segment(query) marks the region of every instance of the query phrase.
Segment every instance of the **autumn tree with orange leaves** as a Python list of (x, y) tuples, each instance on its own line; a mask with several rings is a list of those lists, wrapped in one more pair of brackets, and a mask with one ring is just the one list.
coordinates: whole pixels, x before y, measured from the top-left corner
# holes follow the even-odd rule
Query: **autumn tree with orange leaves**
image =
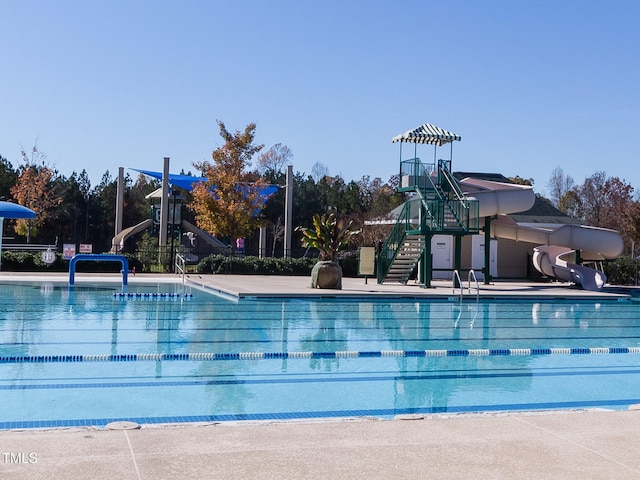
[(18, 169), (18, 178), (16, 183), (11, 189), (11, 194), (18, 203), (34, 211), (37, 216), (33, 219), (17, 219), (13, 230), (18, 234), (26, 237), (27, 243), (31, 243), (31, 237), (37, 235), (38, 230), (53, 214), (54, 208), (62, 202), (61, 197), (55, 193), (52, 180), (55, 172), (46, 164), (46, 155), (40, 151), (35, 144), (29, 153), (22, 149), (21, 154), (23, 162)]
[(213, 235), (227, 238), (235, 249), (235, 239), (247, 237), (260, 223), (259, 214), (265, 204), (261, 194), (267, 183), (248, 171), (253, 155), (262, 149), (264, 145), (254, 145), (256, 123), (250, 123), (243, 132), (237, 130), (233, 133), (229, 132), (222, 121), (217, 121), (221, 136), (226, 143), (212, 152), (212, 162), (205, 161), (192, 164), (203, 174), (207, 181), (195, 184), (192, 194), (193, 199), (189, 206), (194, 212), (198, 227)]

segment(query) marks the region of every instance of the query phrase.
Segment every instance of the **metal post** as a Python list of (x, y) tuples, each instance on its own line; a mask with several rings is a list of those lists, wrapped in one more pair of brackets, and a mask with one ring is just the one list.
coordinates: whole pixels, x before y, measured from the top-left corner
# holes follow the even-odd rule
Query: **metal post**
[(284, 258), (291, 258), (292, 228), (293, 181), (293, 166), (288, 164), (286, 174), (285, 199), (285, 221), (284, 244)]
[(169, 168), (169, 157), (164, 157), (164, 161), (162, 181), (162, 187), (161, 202), (160, 215), (159, 238), (159, 245), (161, 249), (167, 245), (168, 214), (169, 190), (168, 184)]
[(420, 270), (421, 276), (420, 280), (425, 288), (431, 288), (431, 284), (433, 268), (432, 263), (432, 249), (431, 251), (432, 235), (428, 233), (425, 237), (425, 242), (422, 259), (421, 261), (422, 265)]
[(174, 264), (174, 246), (175, 230), (175, 226), (176, 192), (172, 187), (172, 211), (171, 234), (171, 245), (170, 250), (171, 248), (170, 259), (170, 269)]
[(636, 258), (635, 253), (635, 242), (636, 241), (632, 240), (631, 251), (631, 257), (634, 263), (635, 271), (634, 282), (634, 286), (638, 286), (638, 258)]
[(165, 263), (163, 254), (165, 253), (167, 245), (168, 215), (169, 191), (168, 183), (169, 171), (169, 157), (164, 157), (162, 182), (160, 215), (159, 228), (159, 239), (158, 243), (159, 247), (158, 254), (158, 263), (164, 265)]
[(484, 275), (484, 285), (489, 285), (491, 279), (490, 270), (490, 263), (491, 257), (490, 253), (491, 237), (491, 217), (485, 217), (484, 236), (484, 267), (483, 271)]
[(266, 236), (267, 230), (266, 232), (266, 227), (262, 226), (259, 230), (259, 258), (265, 258), (266, 256), (267, 249), (266, 242), (267, 238)]
[[(461, 269), (461, 252), (462, 236), (458, 235), (454, 235), (454, 269), (460, 271)], [(456, 286), (462, 288), (461, 284)]]
[(85, 225), (85, 229), (84, 242), (87, 243), (88, 241), (89, 218), (90, 202), (90, 195), (87, 191), (86, 202), (86, 208)]
[(122, 231), (123, 217), (123, 208), (124, 186), (124, 168), (120, 166), (118, 170), (117, 189), (116, 201), (115, 222), (115, 228), (114, 237), (118, 235)]

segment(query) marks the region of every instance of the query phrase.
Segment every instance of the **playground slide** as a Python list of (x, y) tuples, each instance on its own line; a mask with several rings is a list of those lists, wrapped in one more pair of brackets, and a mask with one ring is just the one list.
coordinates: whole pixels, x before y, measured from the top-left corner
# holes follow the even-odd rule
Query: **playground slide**
[[(138, 224), (124, 229), (112, 239), (112, 245), (110, 253), (116, 253), (123, 250), (126, 239), (133, 235), (143, 231), (152, 226), (152, 219), (147, 219)], [(205, 241), (217, 249), (226, 251), (230, 248), (222, 242), (185, 220), (183, 220), (182, 225), (183, 229), (197, 234)]]
[(616, 259), (623, 252), (623, 241), (617, 231), (580, 225), (563, 225), (558, 228), (528, 227), (519, 225), (504, 215), (527, 210), (533, 205), (535, 198), (531, 187), (468, 178), (461, 181), (465, 195), (479, 200), (480, 216), (499, 216), (491, 223), (492, 236), (542, 245), (534, 248), (533, 264), (535, 268), (543, 274), (574, 283), (587, 290), (600, 290), (606, 282), (606, 275), (598, 270), (568, 262), (567, 258), (578, 249), (583, 260)]
[(152, 226), (152, 219), (147, 219), (138, 224), (128, 228), (124, 229), (117, 235), (112, 239), (112, 245), (110, 253), (118, 253), (124, 249), (124, 244), (127, 238), (148, 228)]
[(185, 220), (182, 221), (182, 226), (185, 231), (191, 232), (196, 234), (212, 246), (217, 249), (226, 251), (230, 250), (230, 247), (211, 235)]

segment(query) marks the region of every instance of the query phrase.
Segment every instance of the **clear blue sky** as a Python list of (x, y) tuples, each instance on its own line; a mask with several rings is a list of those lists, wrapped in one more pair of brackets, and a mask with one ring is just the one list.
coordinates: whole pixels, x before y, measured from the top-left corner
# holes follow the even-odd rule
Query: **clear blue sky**
[[(51, 162), (64, 176), (86, 168), (95, 187), (106, 169), (115, 177), (119, 166), (161, 170), (163, 156), (171, 157), (171, 172), (193, 169), (191, 162), (205, 160), (221, 143), (215, 120), (223, 120), (230, 130), (242, 129), (251, 122), (257, 122), (257, 142), (269, 147), (279, 142), (292, 148), (294, 171), (310, 174), (316, 161), (349, 182), (368, 175), (386, 180), (398, 171), (399, 147), (390, 138), (424, 123), (432, 123), (463, 137), (453, 148), (453, 170), (492, 172), (535, 178), (535, 190), (543, 194), (553, 168), (560, 166), (579, 183), (597, 170), (622, 178), (640, 190), (638, 155), (640, 124), (640, 2), (635, 0), (439, 1), (325, 0), (166, 1), (0, 0), (0, 154), (18, 166), (21, 146), (30, 148), (36, 140)], [(423, 146), (419, 156), (431, 160), (434, 151)]]

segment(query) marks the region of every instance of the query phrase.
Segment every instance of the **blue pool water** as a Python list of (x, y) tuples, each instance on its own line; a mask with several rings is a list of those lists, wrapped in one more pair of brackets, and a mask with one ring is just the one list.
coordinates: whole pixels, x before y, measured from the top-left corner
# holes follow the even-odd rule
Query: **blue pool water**
[(362, 416), (390, 418), (399, 414), (577, 408), (624, 408), (640, 402), (640, 307), (636, 302), (512, 301), (458, 303), (454, 301), (350, 299), (243, 299), (236, 301), (179, 285), (129, 285), (124, 295), (119, 285), (87, 285), (71, 289), (64, 284), (0, 284), (0, 429), (50, 426), (103, 425), (117, 419), (145, 423)]

